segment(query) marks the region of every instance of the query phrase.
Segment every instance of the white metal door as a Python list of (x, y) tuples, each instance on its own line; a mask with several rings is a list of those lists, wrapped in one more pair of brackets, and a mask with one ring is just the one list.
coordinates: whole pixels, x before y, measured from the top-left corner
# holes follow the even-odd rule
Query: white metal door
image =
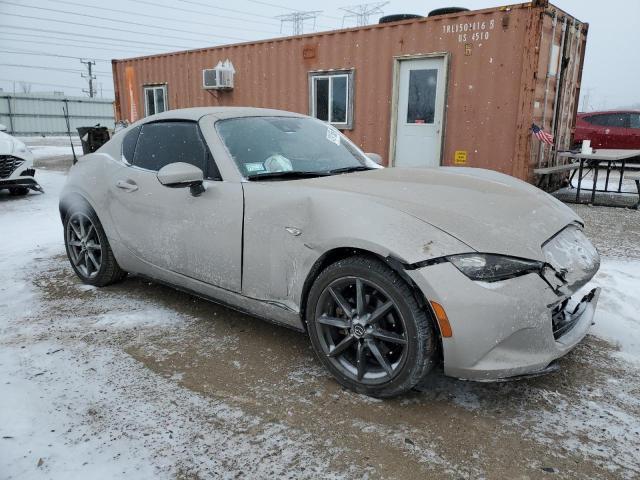
[(445, 61), (443, 57), (424, 58), (400, 60), (397, 86), (398, 90), (396, 106), (397, 112), (396, 122), (394, 166), (407, 167), (423, 167), (440, 165), (445, 87)]

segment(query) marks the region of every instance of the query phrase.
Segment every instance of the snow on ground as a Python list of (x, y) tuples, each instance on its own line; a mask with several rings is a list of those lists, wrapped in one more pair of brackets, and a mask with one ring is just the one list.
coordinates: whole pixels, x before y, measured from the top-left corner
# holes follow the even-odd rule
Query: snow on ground
[[(26, 137), (16, 137), (25, 143), (33, 153), (35, 160), (47, 159), (56, 157), (67, 156), (71, 156), (73, 153), (70, 140), (68, 136), (30, 136)], [(72, 135), (71, 139), (73, 143), (76, 155), (82, 155), (81, 141), (77, 135)]]
[[(0, 246), (0, 372), (0, 475), (3, 479), (52, 478), (60, 479), (167, 478), (194, 475), (213, 476), (222, 472), (227, 479), (245, 474), (261, 478), (289, 476), (293, 464), (303, 467), (296, 477), (313, 478), (322, 475), (334, 478), (325, 460), (313, 457), (299, 446), (313, 444), (313, 440), (276, 422), (262, 422), (257, 418), (225, 403), (204, 398), (185, 389), (176, 389), (173, 383), (152, 373), (132, 358), (109, 346), (59, 340), (67, 336), (91, 337), (97, 331), (170, 330), (172, 326), (189, 324), (190, 319), (174, 311), (144, 302), (123, 302), (108, 295), (100, 302), (103, 312), (80, 318), (45, 310), (32, 281), (51, 267), (51, 258), (64, 255), (62, 229), (57, 208), (57, 197), (65, 179), (63, 174), (39, 171), (37, 176), (47, 194), (31, 194), (22, 200), (0, 195), (0, 230), (4, 233)], [(86, 422), (87, 415), (95, 420), (91, 423)], [(69, 298), (70, 305), (77, 299)]]
[[(33, 154), (35, 159), (39, 159), (51, 157), (68, 156), (73, 154), (71, 146), (33, 146), (29, 147)], [(76, 155), (81, 155), (82, 151), (81, 147), (75, 146)]]
[(602, 288), (595, 319), (595, 324), (592, 329), (592, 333), (603, 339), (614, 343), (620, 350), (620, 356), (629, 361), (640, 363), (640, 261), (634, 260), (604, 259), (601, 268), (593, 280), (586, 289), (597, 286)]
[[(424, 478), (423, 465), (439, 477), (465, 477), (524, 478), (524, 464), (509, 469), (515, 457), (524, 457), (531, 468), (529, 479), (549, 465), (563, 465), (559, 477), (637, 478), (639, 474), (640, 402), (638, 388), (640, 357), (640, 260), (614, 255), (615, 247), (609, 248), (593, 284), (603, 288), (592, 333), (603, 340), (588, 339), (564, 361), (562, 373), (537, 380), (496, 384), (462, 382), (436, 375), (433, 384), (421, 387), (423, 393), (387, 403), (338, 389), (312, 357), (298, 348), (306, 341), (268, 325), (243, 338), (239, 333), (252, 326), (244, 318), (232, 335), (222, 329), (230, 317), (202, 325), (186, 309), (160, 303), (159, 297), (123, 294), (124, 289), (96, 289), (79, 284), (67, 269), (56, 199), (66, 177), (60, 173), (39, 171), (37, 177), (47, 193), (15, 198), (0, 192), (0, 467), (0, 478), (106, 479), (119, 478), (356, 478), (400, 476)], [(285, 336), (289, 350), (276, 347), (254, 353), (244, 342), (266, 343)], [(276, 370), (272, 376), (250, 377), (263, 363)], [(226, 361), (236, 390), (224, 382)], [(340, 456), (347, 457), (347, 463), (333, 463)], [(400, 412), (399, 418), (389, 418), (394, 409)], [(618, 210), (610, 215), (636, 214)], [(128, 281), (123, 288), (134, 288), (135, 282)], [(220, 389), (221, 395), (205, 394)]]

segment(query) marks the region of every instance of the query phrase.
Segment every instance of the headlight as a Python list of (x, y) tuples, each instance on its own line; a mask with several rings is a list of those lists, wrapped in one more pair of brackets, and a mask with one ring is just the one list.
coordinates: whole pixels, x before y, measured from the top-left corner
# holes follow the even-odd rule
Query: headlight
[(450, 256), (446, 258), (463, 273), (472, 280), (489, 282), (493, 282), (507, 279), (522, 275), (535, 271), (540, 271), (545, 264), (541, 262), (499, 255), (474, 253)]

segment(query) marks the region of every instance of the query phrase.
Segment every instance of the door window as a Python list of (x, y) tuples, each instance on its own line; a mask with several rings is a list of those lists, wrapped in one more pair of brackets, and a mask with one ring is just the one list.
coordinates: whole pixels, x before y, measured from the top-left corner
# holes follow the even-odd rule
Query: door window
[(145, 110), (145, 115), (148, 116), (163, 112), (167, 109), (166, 95), (167, 91), (166, 85), (162, 85), (158, 86), (144, 86)]
[(438, 71), (435, 69), (417, 69), (409, 71), (409, 81), (407, 101), (407, 124), (433, 124), (435, 116), (435, 109), (437, 86), (437, 75)]
[(627, 115), (623, 113), (611, 113), (609, 114), (599, 114), (587, 117), (587, 121), (592, 124), (600, 126), (612, 127), (621, 128), (627, 128)]
[(636, 129), (640, 129), (640, 113), (630, 113), (629, 116), (629, 128)]
[(133, 163), (135, 149), (141, 128), (141, 126), (138, 126), (127, 132), (123, 140), (122, 145), (122, 156), (129, 164)]
[(199, 168), (204, 172), (205, 178), (220, 179), (219, 174), (208, 149), (199, 131), (197, 123), (186, 121), (168, 121), (144, 124), (137, 141), (133, 162), (134, 166), (148, 170), (157, 171), (168, 164), (176, 162), (183, 162), (191, 164)]

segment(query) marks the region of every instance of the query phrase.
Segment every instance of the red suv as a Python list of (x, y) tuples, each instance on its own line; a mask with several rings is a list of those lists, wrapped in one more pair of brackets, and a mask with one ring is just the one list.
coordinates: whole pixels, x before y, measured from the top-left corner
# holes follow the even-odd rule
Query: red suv
[(595, 148), (622, 149), (640, 149), (640, 111), (615, 111), (579, 113), (577, 117), (574, 139), (576, 144), (581, 144), (584, 139), (591, 140), (591, 146)]

